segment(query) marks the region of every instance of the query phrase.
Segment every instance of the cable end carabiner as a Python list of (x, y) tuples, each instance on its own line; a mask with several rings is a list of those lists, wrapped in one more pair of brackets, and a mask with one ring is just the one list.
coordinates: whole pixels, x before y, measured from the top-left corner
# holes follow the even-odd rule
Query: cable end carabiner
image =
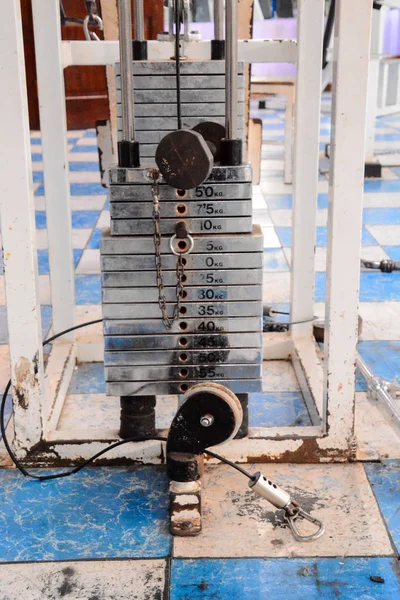
[[(285, 513), (284, 517), (288, 524), (294, 537), (297, 541), (304, 542), (314, 541), (323, 535), (325, 531), (325, 525), (318, 519), (313, 517), (296, 504), (294, 502), (285, 509)], [(300, 517), (318, 526), (318, 529), (315, 533), (307, 535), (302, 535), (299, 530), (296, 524), (296, 520)]]

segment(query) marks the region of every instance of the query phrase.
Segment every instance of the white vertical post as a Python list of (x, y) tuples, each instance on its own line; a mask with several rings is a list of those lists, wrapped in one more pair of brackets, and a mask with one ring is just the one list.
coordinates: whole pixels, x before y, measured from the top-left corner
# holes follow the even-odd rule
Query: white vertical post
[[(39, 101), (43, 156), (50, 272), (53, 324), (53, 331), (57, 333), (74, 325), (75, 301), (73, 253), (72, 246), (72, 234), (66, 128), (66, 113), (61, 44), (60, 13), (58, 0), (33, 0), (32, 5)], [(65, 338), (73, 340), (75, 335), (71, 333)]]
[(356, 348), (358, 337), (358, 314), (361, 240), (367, 98), (372, 5), (364, 0), (338, 0), (336, 12), (332, 117), (332, 135), (329, 186), (326, 326), (325, 343), (325, 413), (328, 406), (330, 416), (329, 425), (329, 437), (338, 439), (334, 447), (349, 448), (352, 441), (354, 425), (355, 374)]
[(0, 123), (1, 138), (0, 151), (0, 210), (5, 269), (6, 294), (12, 379), (14, 390), (14, 410), (15, 442), (18, 447), (29, 448), (40, 441), (41, 435), (43, 380), (43, 357), (42, 352), (40, 302), (37, 287), (37, 262), (35, 220), (30, 149), (30, 141), (20, 0), (7, 0), (2, 6), (2, 15), (0, 21)]
[[(315, 264), (316, 218), (318, 183), (319, 142), (321, 95), (322, 61), (324, 14), (324, 3), (320, 0), (300, 0), (298, 4), (298, 55), (296, 85), (293, 194), (292, 237), (291, 315), (291, 321), (302, 321), (313, 317)], [(311, 335), (312, 323), (293, 326), (292, 331), (293, 337)]]
[(371, 56), (369, 63), (368, 91), (367, 100), (366, 127), (366, 143), (365, 162), (368, 163), (376, 162), (374, 154), (375, 136), (375, 125), (377, 112), (378, 98), (379, 75), (380, 67), (380, 60), (378, 56)]

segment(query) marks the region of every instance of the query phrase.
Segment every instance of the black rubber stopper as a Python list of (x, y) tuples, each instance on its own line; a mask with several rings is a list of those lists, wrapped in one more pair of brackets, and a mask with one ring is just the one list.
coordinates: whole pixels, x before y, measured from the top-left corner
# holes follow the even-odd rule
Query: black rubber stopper
[(133, 60), (138, 61), (143, 60), (148, 60), (147, 41), (144, 41), (134, 40), (132, 43)]
[(136, 141), (131, 142), (129, 141), (119, 141), (118, 144), (118, 165), (123, 168), (138, 167), (140, 166), (140, 162), (139, 143)]
[(206, 121), (198, 124), (192, 130), (200, 133), (205, 140), (214, 158), (215, 163), (221, 161), (221, 140), (225, 138), (226, 132), (225, 127), (221, 124), (210, 121)]
[(225, 58), (225, 40), (212, 40), (211, 43), (211, 59), (214, 60), (224, 60)]
[(226, 166), (238, 166), (242, 164), (243, 143), (241, 139), (222, 139), (221, 142), (221, 165)]
[(120, 427), (120, 437), (124, 439), (129, 438), (143, 439), (150, 438), (156, 434), (155, 419), (156, 396), (122, 396), (120, 399), (121, 404)]
[(156, 163), (167, 184), (174, 188), (187, 190), (192, 189), (202, 184), (210, 175), (213, 165), (213, 156), (205, 140), (199, 133), (189, 130), (178, 130), (168, 134), (162, 139), (157, 148), (155, 156)]

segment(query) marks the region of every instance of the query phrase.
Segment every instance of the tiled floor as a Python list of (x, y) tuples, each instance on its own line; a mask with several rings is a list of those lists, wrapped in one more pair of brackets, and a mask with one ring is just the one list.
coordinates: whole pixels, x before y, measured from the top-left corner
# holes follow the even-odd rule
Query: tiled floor
[[(168, 531), (167, 480), (163, 467), (107, 467), (87, 469), (74, 477), (43, 483), (27, 480), (11, 469), (0, 470), (0, 600), (54, 600), (62, 597), (68, 600), (194, 600), (202, 598), (229, 600), (293, 599), (394, 600), (400, 597), (399, 553), (400, 549), (400, 428), (385, 410), (367, 397), (365, 382), (357, 376), (356, 429), (360, 459), (368, 462), (344, 465), (253, 465), (248, 468), (263, 471), (298, 498), (306, 509), (324, 520), (327, 532), (317, 543), (296, 544), (278, 512), (248, 489), (246, 478), (225, 466), (207, 466), (203, 484), (204, 531), (199, 538), (173, 539)], [(100, 186), (95, 132), (91, 130), (69, 132), (70, 170), (74, 256), (76, 267), (77, 318), (79, 322), (100, 317), (99, 241), (102, 229), (110, 224), (107, 190)], [(278, 108), (259, 111), (254, 101), (251, 112), (264, 118), (262, 184), (254, 189), (254, 211), (265, 235), (265, 301), (287, 311), (290, 294), (292, 188), (283, 184), (283, 156), (284, 112)], [(361, 313), (364, 324), (359, 350), (376, 375), (397, 383), (400, 370), (400, 273), (365, 272), (361, 273)], [(400, 167), (385, 167), (382, 180), (365, 181), (362, 241), (364, 258), (400, 260)], [(298, 426), (311, 424), (291, 363), (274, 361), (265, 363), (263, 392), (250, 397), (250, 424), (256, 426)], [(78, 431), (81, 426), (118, 429), (118, 399), (105, 397), (102, 363), (80, 365), (75, 371), (57, 429)], [(31, 133), (43, 331), (47, 333), (51, 324), (51, 309), (45, 202), (40, 132)], [(316, 262), (316, 315), (323, 315), (324, 310), (328, 182), (324, 174), (319, 177)], [(400, 148), (400, 115), (378, 120), (375, 144), (380, 152)], [(0, 391), (5, 388), (9, 373), (4, 280), (0, 263)], [(167, 427), (177, 406), (177, 397), (159, 401), (157, 426)], [(329, 96), (324, 96), (321, 118), (321, 158), (330, 134)], [(8, 403), (7, 418), (12, 414)]]

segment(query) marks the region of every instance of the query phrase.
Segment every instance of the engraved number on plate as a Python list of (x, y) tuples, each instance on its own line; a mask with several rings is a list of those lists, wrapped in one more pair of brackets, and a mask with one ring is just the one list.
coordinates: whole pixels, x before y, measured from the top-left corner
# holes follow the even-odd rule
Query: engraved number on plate
[(223, 197), (223, 192), (215, 192), (214, 188), (210, 186), (200, 186), (196, 188), (196, 197), (199, 198)]
[(210, 289), (200, 289), (198, 293), (198, 296), (200, 300), (204, 300), (206, 299), (210, 300), (215, 299), (222, 299), (226, 298), (224, 292), (216, 290)]
[(200, 227), (201, 231), (221, 230), (222, 229), (222, 225), (213, 223), (213, 221), (209, 219), (205, 219), (207, 220), (202, 220), (200, 223)]
[(223, 310), (211, 305), (212, 306), (204, 305), (200, 305), (198, 308), (198, 315), (201, 316), (219, 316), (223, 315)]
[(221, 326), (217, 326), (215, 322), (213, 321), (204, 321), (199, 324), (198, 329), (200, 331), (224, 331), (224, 328)]

